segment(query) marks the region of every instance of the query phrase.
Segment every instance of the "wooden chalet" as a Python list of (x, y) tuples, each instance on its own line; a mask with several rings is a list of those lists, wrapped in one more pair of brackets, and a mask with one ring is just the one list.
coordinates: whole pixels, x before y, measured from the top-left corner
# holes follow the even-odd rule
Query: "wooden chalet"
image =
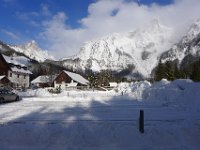
[(63, 70), (55, 79), (54, 82), (54, 88), (61, 88), (63, 90), (74, 89), (84, 87), (88, 87), (89, 83), (89, 81), (85, 79), (85, 78), (78, 74), (71, 72)]

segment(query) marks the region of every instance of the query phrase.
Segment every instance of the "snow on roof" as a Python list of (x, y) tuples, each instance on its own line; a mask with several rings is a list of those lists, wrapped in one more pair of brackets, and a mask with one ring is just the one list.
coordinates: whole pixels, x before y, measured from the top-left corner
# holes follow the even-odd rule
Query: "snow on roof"
[[(55, 75), (51, 76), (39, 76), (30, 82), (33, 84), (36, 83), (48, 83), (54, 81), (53, 80), (54, 78), (55, 80)], [(52, 81), (51, 81), (51, 80), (52, 80)]]
[(67, 71), (64, 70), (64, 72), (68, 75), (75, 81), (84, 85), (88, 85), (89, 81), (82, 77), (81, 75)]
[(32, 74), (32, 72), (23, 68), (22, 67), (27, 67), (28, 63), (28, 59), (27, 58), (22, 56), (18, 56), (10, 57), (2, 54), (3, 57), (7, 63), (22, 66), (20, 67), (22, 68), (18, 68), (15, 66), (11, 67), (11, 70), (15, 72), (23, 73), (28, 74)]
[(7, 76), (0, 76), (0, 80), (4, 78), (5, 77)]
[(32, 72), (28, 70), (23, 69), (25, 68), (20, 68), (20, 69), (15, 66), (13, 67), (11, 67), (11, 69), (13, 72), (17, 72), (27, 74), (32, 74)]
[(10, 56), (2, 55), (6, 61), (7, 63), (11, 63), (15, 65), (19, 65), (24, 67), (27, 66), (28, 62), (28, 59), (22, 56), (8, 57)]

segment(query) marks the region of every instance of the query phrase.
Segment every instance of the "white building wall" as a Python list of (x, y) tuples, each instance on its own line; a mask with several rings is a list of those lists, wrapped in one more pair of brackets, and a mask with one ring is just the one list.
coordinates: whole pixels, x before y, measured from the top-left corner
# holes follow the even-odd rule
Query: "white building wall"
[(77, 88), (77, 84), (79, 83), (77, 83), (72, 80), (71, 79), (71, 83), (65, 83), (64, 81), (60, 84), (61, 83), (56, 83), (56, 81), (54, 81), (54, 88), (59, 88), (60, 86), (61, 90), (75, 89)]
[[(13, 83), (14, 83), (15, 86), (19, 85), (17, 86), (22, 87), (27, 87), (25, 88), (29, 87), (30, 82), (29, 84), (30, 78), (29, 74), (26, 74), (16, 73), (11, 71), (8, 71), (8, 79)], [(12, 73), (12, 76), (9, 75)], [(18, 75), (18, 74), (19, 74), (19, 78)]]
[(67, 83), (63, 82), (61, 84), (56, 82), (55, 80), (54, 83), (54, 88), (59, 88), (60, 86), (61, 90), (65, 90), (66, 88), (66, 84)]

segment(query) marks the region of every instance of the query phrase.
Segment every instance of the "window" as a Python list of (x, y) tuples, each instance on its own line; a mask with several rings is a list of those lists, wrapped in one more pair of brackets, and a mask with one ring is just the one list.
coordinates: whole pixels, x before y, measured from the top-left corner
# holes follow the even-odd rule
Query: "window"
[(24, 75), (24, 79), (26, 79), (26, 75)]
[(10, 77), (12, 77), (12, 73), (10, 73)]
[(17, 74), (17, 78), (19, 78), (19, 74)]

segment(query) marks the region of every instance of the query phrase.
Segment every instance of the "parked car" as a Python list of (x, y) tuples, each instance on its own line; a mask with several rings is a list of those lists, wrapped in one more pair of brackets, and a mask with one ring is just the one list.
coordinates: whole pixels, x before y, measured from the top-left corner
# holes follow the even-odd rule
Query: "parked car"
[(16, 94), (10, 90), (6, 89), (0, 89), (0, 103), (11, 101), (19, 101), (19, 95)]

